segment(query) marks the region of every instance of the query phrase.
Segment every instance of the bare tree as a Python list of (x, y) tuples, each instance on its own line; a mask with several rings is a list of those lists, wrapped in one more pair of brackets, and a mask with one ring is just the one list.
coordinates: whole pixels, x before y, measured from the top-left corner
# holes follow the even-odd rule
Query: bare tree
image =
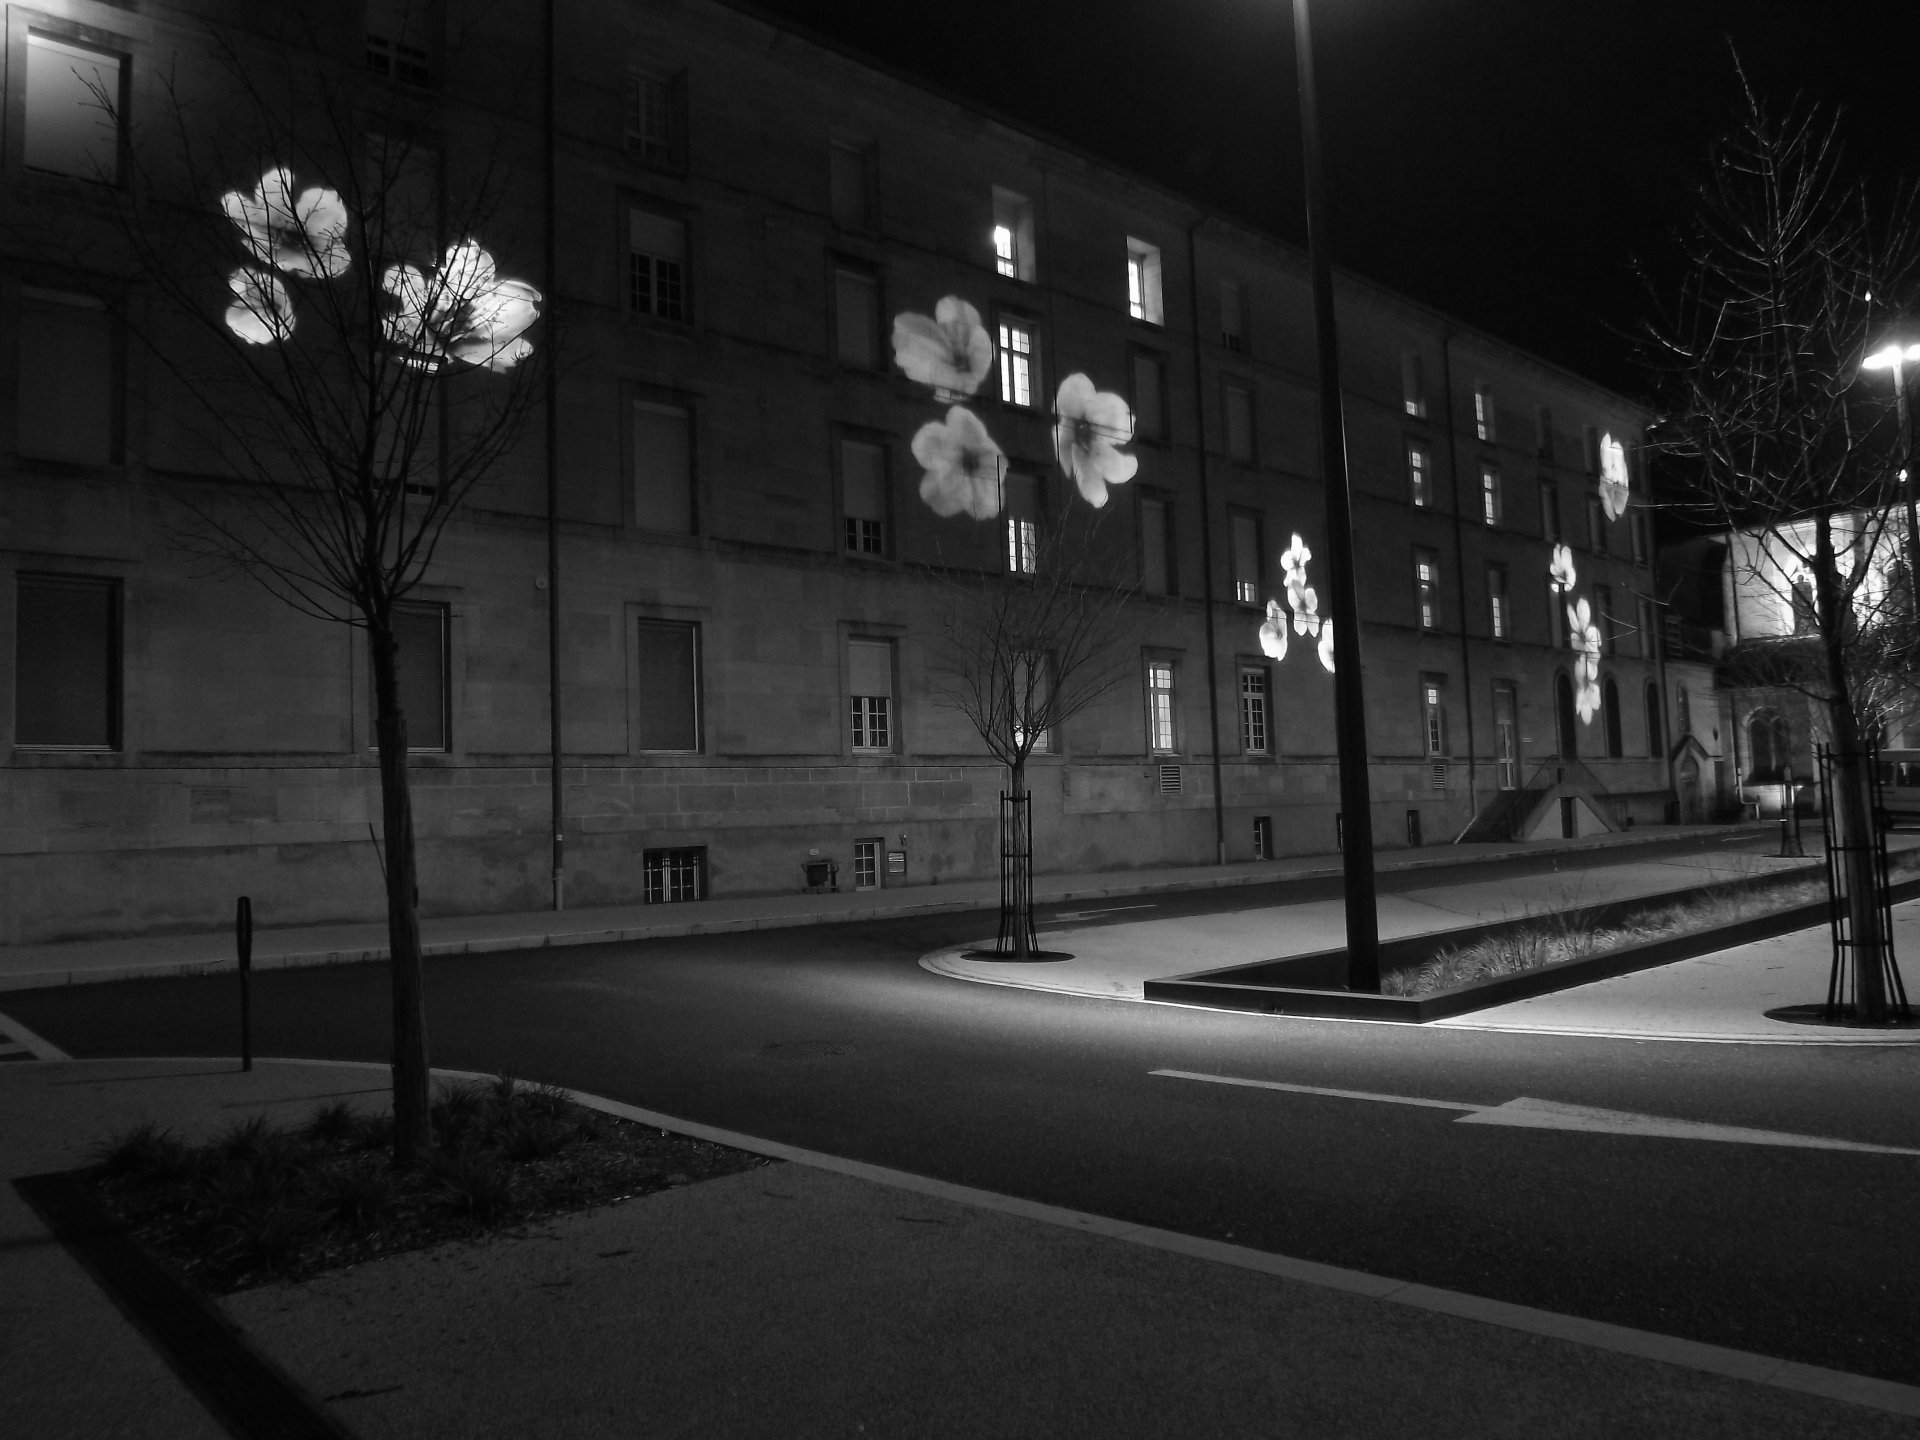
[[(128, 148), (128, 182), (106, 190), (115, 224), (86, 232), (57, 219), (36, 248), (61, 250), (122, 285), (126, 329), (149, 363), (149, 406), (193, 453), (192, 476), (166, 478), (176, 540), (208, 562), (244, 573), (295, 610), (365, 631), (371, 663), (384, 837), (383, 865), (392, 979), (394, 1163), (416, 1165), (431, 1148), (429, 1076), (408, 753), (396, 615), (425, 576), (460, 504), (511, 448), (540, 393), (539, 356), (522, 333), (537, 317), (542, 296), (525, 283), (502, 278), (486, 245), (529, 240), (497, 231), (511, 220), (510, 134), (481, 134), (484, 119), (342, 64), (291, 12), (264, 22), (288, 27), (279, 38), (208, 25), (166, 81), (164, 115), (147, 114)], [(117, 127), (119, 97), (100, 88), (95, 100)], [(459, 146), (428, 143), (436, 128)]]
[(1870, 1023), (1886, 1020), (1890, 938), (1883, 932), (1872, 853), (1875, 837), (1865, 732), (1874, 722), (1867, 708), (1911, 668), (1914, 655), (1911, 568), (1895, 458), (1899, 439), (1894, 395), (1883, 385), (1861, 384), (1861, 362), (1888, 322), (1914, 297), (1916, 237), (1906, 196), (1882, 206), (1843, 173), (1835, 114), (1802, 104), (1777, 111), (1763, 103), (1741, 75), (1747, 101), (1736, 130), (1718, 146), (1687, 240), (1688, 266), (1682, 286), (1649, 326), (1649, 358), (1668, 396), (1658, 445), (1684, 461), (1692, 492), (1682, 503), (1727, 533), (1736, 591), (1772, 597), (1780, 634), (1739, 644), (1732, 668), (1759, 682), (1793, 688), (1815, 701), (1834, 755), (1834, 824), (1845, 854), (1846, 917), (1854, 943), (1856, 1014)]
[(1037, 949), (1033, 918), (1031, 818), (1026, 772), (1031, 756), (1059, 747), (1061, 728), (1133, 674), (1137, 627), (1131, 604), (1135, 588), (1102, 544), (1104, 511), (1084, 516), (1076, 511), (1050, 525), (1003, 517), (1007, 565), (996, 572), (950, 571), (942, 573), (943, 599), (933, 665), (935, 701), (963, 715), (1008, 775), (999, 821), (1002, 890), (998, 950), (1017, 958), (1028, 959)]

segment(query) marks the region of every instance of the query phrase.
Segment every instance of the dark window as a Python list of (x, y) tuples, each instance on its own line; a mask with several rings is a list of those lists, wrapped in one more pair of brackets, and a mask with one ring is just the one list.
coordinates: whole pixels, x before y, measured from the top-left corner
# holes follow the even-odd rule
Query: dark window
[(848, 553), (879, 556), (885, 554), (887, 521), (886, 453), (882, 446), (866, 441), (843, 439), (840, 444), (840, 470), (845, 549)]
[(643, 851), (644, 903), (666, 903), (702, 900), (707, 894), (707, 851), (705, 846), (671, 849), (648, 849)]
[(1162, 440), (1166, 438), (1165, 402), (1165, 361), (1160, 355), (1145, 351), (1135, 351), (1132, 358), (1133, 406), (1135, 425), (1135, 439)]
[(686, 227), (681, 221), (637, 206), (629, 210), (628, 303), (633, 311), (683, 323), (690, 319), (686, 264)]
[(79, 577), (21, 575), (17, 587), (15, 692), (16, 702), (15, 745), (115, 749), (120, 745), (120, 671), (119, 586), (116, 580)]
[(1233, 569), (1234, 600), (1238, 605), (1259, 606), (1262, 602), (1262, 566), (1261, 524), (1258, 515), (1237, 511), (1230, 514), (1231, 550)]
[(1139, 497), (1141, 587), (1144, 593), (1152, 595), (1178, 594), (1173, 535), (1173, 513), (1171, 497), (1142, 490)]
[(637, 679), (639, 698), (639, 750), (650, 752), (696, 752), (700, 747), (700, 700), (698, 634), (695, 624), (646, 620), (638, 622)]
[(16, 365), (16, 449), (24, 457), (95, 466), (113, 463), (118, 457), (117, 428), (118, 413), (112, 320), (103, 303), (94, 297), (23, 287), (18, 318)]
[(638, 528), (677, 534), (694, 534), (694, 514), (691, 463), (691, 416), (687, 407), (637, 399), (631, 406), (631, 448), (633, 472), (634, 523)]
[(1622, 724), (1618, 688), (1613, 678), (1609, 677), (1603, 681), (1602, 694), (1603, 715), (1608, 757), (1619, 758), (1624, 754)]
[(450, 688), (449, 684), (448, 607), (441, 604), (407, 602), (394, 606), (391, 619), (398, 647), (397, 662), (398, 699), (406, 724), (409, 751), (445, 751), (451, 748), (449, 736)]
[(1253, 396), (1251, 390), (1244, 385), (1227, 382), (1223, 386), (1224, 411), (1227, 448), (1230, 459), (1251, 465), (1255, 459), (1255, 433)]
[(869, 149), (835, 142), (829, 146), (831, 211), (835, 225), (844, 230), (869, 231), (873, 229), (873, 152)]
[(1648, 683), (1645, 694), (1645, 715), (1648, 755), (1657, 758), (1663, 753), (1663, 708), (1659, 691), (1656, 685)]
[(687, 103), (685, 75), (672, 76), (638, 75), (628, 76), (627, 89), (626, 141), (628, 150), (650, 167), (683, 171), (687, 164)]
[(869, 370), (876, 368), (879, 360), (878, 328), (880, 305), (878, 278), (870, 272), (837, 265), (835, 273), (836, 356), (842, 364)]

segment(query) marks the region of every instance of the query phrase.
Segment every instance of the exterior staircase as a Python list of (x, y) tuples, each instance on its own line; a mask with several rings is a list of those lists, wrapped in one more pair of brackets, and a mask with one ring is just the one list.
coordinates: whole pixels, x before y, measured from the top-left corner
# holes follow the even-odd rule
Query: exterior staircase
[(1478, 814), (1460, 838), (1464, 841), (1509, 841), (1604, 833), (1616, 830), (1603, 797), (1608, 793), (1593, 772), (1576, 758), (1550, 757), (1541, 763), (1521, 788), (1499, 792)]

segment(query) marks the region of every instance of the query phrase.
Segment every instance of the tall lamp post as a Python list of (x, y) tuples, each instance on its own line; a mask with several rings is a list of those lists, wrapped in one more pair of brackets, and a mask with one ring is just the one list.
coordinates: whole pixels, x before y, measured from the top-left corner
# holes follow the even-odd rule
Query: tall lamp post
[(1349, 991), (1378, 993), (1380, 985), (1378, 930), (1371, 813), (1371, 798), (1350, 498), (1339, 375), (1338, 349), (1312, 58), (1308, 0), (1293, 0), (1305, 187), (1305, 207), (1316, 325), (1321, 443), (1327, 518), (1332, 621), (1334, 625), (1335, 687)]
[(1862, 368), (1870, 370), (1891, 369), (1896, 406), (1898, 478), (1905, 497), (1907, 538), (1906, 561), (1910, 602), (1920, 606), (1920, 520), (1916, 514), (1916, 482), (1912, 472), (1912, 453), (1904, 373), (1905, 364), (1920, 362), (1920, 343), (1904, 347), (1893, 342), (1862, 360)]

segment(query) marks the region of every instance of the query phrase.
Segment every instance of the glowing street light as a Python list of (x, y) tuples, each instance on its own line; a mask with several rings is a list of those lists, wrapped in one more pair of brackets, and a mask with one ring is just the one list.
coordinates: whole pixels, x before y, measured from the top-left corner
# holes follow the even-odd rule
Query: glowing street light
[(1912, 462), (1904, 366), (1920, 362), (1920, 344), (1902, 346), (1897, 343), (1890, 343), (1862, 360), (1863, 370), (1891, 370), (1894, 384), (1899, 462), (1898, 480), (1906, 496), (1907, 544), (1906, 561), (1909, 595), (1920, 601), (1920, 517), (1917, 513), (1915, 487), (1911, 474)]

